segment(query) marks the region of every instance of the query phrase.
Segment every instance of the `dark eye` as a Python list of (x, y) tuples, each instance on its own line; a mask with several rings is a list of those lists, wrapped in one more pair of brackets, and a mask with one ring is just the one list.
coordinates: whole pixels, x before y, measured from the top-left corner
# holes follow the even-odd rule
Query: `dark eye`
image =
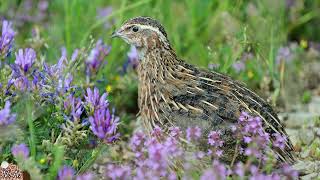
[(139, 31), (139, 27), (137, 26), (133, 26), (132, 29), (133, 32), (138, 32)]

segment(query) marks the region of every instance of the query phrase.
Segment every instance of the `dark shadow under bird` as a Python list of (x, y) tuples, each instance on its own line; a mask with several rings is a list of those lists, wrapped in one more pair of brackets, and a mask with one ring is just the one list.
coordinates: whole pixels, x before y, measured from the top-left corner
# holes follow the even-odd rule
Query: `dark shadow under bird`
[[(264, 130), (271, 135), (275, 133), (279, 133), (284, 136), (287, 136), (283, 126), (272, 107), (266, 103), (263, 99), (240, 83), (223, 74), (216, 72), (211, 72), (186, 63), (178, 57), (172, 48), (162, 25), (157, 21), (149, 17), (136, 17), (125, 22), (112, 36), (121, 38), (129, 44), (133, 45), (137, 48), (140, 62), (138, 67), (139, 85), (139, 95), (138, 102), (140, 113), (142, 119), (146, 130), (150, 132), (156, 125), (164, 129), (171, 126), (177, 126), (183, 129), (193, 126), (197, 126), (201, 128), (206, 136), (211, 130), (219, 130), (224, 141), (224, 151), (228, 157), (224, 159), (230, 162), (230, 158), (235, 150), (236, 141), (232, 135), (231, 125), (237, 123), (239, 117), (242, 112), (247, 112), (262, 119)], [(273, 149), (279, 156), (279, 161), (290, 163), (294, 163), (293, 146), (287, 137), (285, 150)]]

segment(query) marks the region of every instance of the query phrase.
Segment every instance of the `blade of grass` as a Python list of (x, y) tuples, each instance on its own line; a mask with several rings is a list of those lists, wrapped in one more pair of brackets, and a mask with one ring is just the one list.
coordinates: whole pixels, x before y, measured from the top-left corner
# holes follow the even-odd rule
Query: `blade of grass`
[(35, 158), (36, 156), (36, 146), (35, 142), (36, 140), (34, 128), (33, 119), (33, 114), (32, 110), (33, 105), (29, 97), (26, 104), (27, 116), (27, 122), (29, 129), (30, 136), (29, 139), (29, 147), (30, 145), (31, 156)]
[(71, 44), (71, 40), (70, 23), (70, 11), (71, 11), (69, 7), (69, 0), (65, 0), (64, 3), (65, 17), (64, 22), (65, 28), (65, 32), (66, 46), (67, 52), (69, 52)]
[(288, 32), (294, 31), (293, 30), (296, 28), (304, 24), (305, 24), (310, 21), (314, 18), (315, 18), (319, 15), (314, 11), (310, 11), (312, 12), (309, 12), (305, 14), (299, 18), (295, 21), (293, 23), (290, 27), (289, 25)]
[(95, 161), (97, 158), (101, 153), (102, 152), (108, 149), (107, 148), (105, 145), (100, 145), (94, 150), (93, 151), (91, 156), (80, 169), (78, 172), (78, 174), (84, 173)]
[(57, 175), (59, 168), (61, 167), (64, 156), (64, 147), (60, 145), (56, 145), (53, 147), (54, 163), (53, 161), (52, 165), (49, 170), (49, 179), (55, 179)]

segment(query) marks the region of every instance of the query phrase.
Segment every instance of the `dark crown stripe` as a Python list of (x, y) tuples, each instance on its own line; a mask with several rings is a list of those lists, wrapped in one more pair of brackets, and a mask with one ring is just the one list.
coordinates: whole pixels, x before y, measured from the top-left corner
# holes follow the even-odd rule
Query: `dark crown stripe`
[(130, 19), (127, 23), (131, 24), (135, 24), (148, 25), (158, 29), (167, 39), (167, 33), (165, 31), (163, 26), (156, 20), (150, 17), (135, 17), (137, 18)]

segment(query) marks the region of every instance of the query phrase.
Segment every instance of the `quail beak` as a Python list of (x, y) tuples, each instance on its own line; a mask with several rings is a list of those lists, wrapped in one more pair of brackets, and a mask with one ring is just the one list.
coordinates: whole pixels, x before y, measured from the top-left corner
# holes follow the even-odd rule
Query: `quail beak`
[(114, 31), (111, 36), (111, 38), (120, 37), (121, 35), (118, 31)]

